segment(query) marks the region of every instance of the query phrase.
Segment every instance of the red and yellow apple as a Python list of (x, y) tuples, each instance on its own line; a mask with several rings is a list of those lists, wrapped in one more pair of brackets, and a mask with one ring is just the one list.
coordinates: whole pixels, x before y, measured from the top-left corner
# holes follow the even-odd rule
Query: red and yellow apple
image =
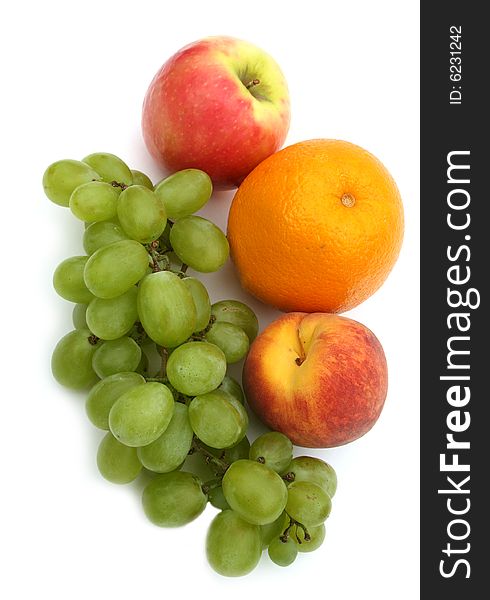
[(151, 82), (144, 101), (142, 123), (144, 140), (151, 155), (167, 171), (172, 172), (186, 168), (198, 168), (208, 173), (217, 187), (228, 188), (236, 186), (262, 161), (281, 147), (288, 132), (290, 116), (289, 96), (286, 82), (278, 65), (266, 52), (247, 42), (229, 37), (210, 37), (193, 43), (181, 49), (164, 64)]
[(264, 423), (272, 429), (284, 433), (297, 445), (307, 447), (334, 447), (353, 441), (368, 432), (377, 420), (383, 407), (387, 392), (387, 364), (382, 346), (373, 333), (365, 326), (351, 319), (333, 314), (292, 312), (282, 316), (267, 327), (253, 342), (244, 366), (243, 385), (249, 405)]

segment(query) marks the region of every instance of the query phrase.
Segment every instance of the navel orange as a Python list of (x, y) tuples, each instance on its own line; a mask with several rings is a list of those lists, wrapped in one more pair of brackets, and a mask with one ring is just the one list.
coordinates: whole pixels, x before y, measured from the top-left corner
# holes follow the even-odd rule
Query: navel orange
[(351, 143), (337, 140), (318, 139), (298, 143), (285, 148), (263, 161), (246, 177), (234, 196), (228, 220), (228, 235), (232, 257), (244, 288), (264, 302), (285, 311), (318, 312), (342, 312), (353, 308), (368, 298), (382, 285), (397, 259), (402, 242), (404, 225), (402, 201), (394, 180), (380, 161), (364, 149)]

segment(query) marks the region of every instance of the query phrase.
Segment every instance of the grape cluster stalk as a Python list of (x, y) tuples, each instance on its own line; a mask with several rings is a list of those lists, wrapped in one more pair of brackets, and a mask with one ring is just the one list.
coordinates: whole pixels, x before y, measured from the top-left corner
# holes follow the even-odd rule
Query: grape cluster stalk
[(222, 300), (212, 303), (205, 285), (190, 272), (207, 273), (218, 271), (229, 257), (228, 238), (213, 222), (196, 215), (212, 196), (212, 183), (206, 172), (191, 168), (170, 175), (154, 186), (147, 174), (131, 169), (116, 155), (98, 152), (79, 160), (64, 159), (51, 164), (44, 173), (43, 186), (48, 199), (66, 208), (84, 224), (83, 241), (85, 255), (69, 257), (56, 266), (52, 285), (61, 297), (73, 303), (73, 328), (55, 346), (51, 363), (54, 379), (70, 389), (87, 390), (86, 414), (95, 427), (106, 432), (97, 450), (97, 465), (102, 477), (115, 484), (129, 484), (144, 472), (150, 477), (142, 493), (142, 505), (148, 520), (160, 527), (181, 527), (198, 517), (209, 503), (219, 510), (207, 530), (206, 551), (210, 566), (224, 576), (243, 576), (255, 568), (265, 548), (274, 564), (287, 567), (299, 553), (315, 550), (322, 544), (337, 482), (335, 470), (321, 459), (304, 456), (293, 458), (292, 442), (280, 432), (266, 432), (251, 444), (246, 436), (249, 423), (242, 386), (227, 373), (227, 365), (242, 361), (258, 332), (258, 319), (250, 307), (237, 300)]

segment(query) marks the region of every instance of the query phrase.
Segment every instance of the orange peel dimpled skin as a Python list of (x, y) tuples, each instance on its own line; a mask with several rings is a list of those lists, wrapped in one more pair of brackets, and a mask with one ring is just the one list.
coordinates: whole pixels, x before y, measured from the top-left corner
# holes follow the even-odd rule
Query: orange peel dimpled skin
[(233, 199), (228, 222), (228, 236), (232, 257), (244, 288), (264, 302), (284, 311), (325, 312), (343, 312), (353, 308), (368, 298), (382, 285), (396, 261), (402, 244), (404, 225), (402, 201), (396, 183), (379, 159), (360, 147), (345, 141), (319, 139), (297, 143), (274, 154), (258, 165), (239, 187)]

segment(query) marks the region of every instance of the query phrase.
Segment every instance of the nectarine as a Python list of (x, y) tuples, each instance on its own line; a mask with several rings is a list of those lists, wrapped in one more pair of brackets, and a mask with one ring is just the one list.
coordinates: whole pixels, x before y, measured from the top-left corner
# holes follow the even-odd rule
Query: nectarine
[(351, 319), (327, 313), (306, 313), (292, 312), (284, 315), (268, 326), (253, 342), (244, 366), (243, 383), (249, 405), (267, 426), (285, 434), (297, 445), (307, 447), (334, 447), (353, 441), (369, 431), (380, 415), (387, 393), (387, 364), (381, 344), (367, 327)]

